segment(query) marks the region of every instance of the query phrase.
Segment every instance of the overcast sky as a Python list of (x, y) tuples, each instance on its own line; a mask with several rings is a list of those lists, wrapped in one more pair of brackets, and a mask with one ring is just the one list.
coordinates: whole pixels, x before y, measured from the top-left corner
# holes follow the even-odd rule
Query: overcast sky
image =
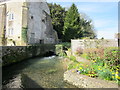
[[(81, 1), (77, 2), (74, 2), (76, 5), (80, 13), (82, 12), (86, 14), (93, 20), (93, 23), (95, 27), (97, 34), (98, 38), (105, 37), (103, 38), (110, 39), (114, 39), (115, 32), (116, 34), (118, 31), (118, 4), (117, 0), (116, 0), (113, 2), (99, 2), (95, 1), (89, 2), (86, 1), (88, 0), (84, 0), (87, 2), (79, 2)], [(65, 0), (61, 2), (60, 1), (60, 0), (58, 1), (60, 2), (53, 0), (55, 1), (49, 0), (46, 1), (59, 4), (62, 6), (66, 8), (69, 8), (73, 2), (64, 2)]]

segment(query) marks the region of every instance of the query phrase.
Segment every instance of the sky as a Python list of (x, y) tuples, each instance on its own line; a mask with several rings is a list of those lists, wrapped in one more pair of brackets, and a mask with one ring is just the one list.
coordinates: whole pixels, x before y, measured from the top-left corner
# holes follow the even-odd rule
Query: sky
[(60, 4), (61, 6), (66, 8), (67, 9), (73, 4), (71, 3), (75, 3), (78, 9), (79, 13), (84, 13), (91, 19), (92, 19), (94, 27), (95, 27), (95, 30), (97, 34), (97, 38), (101, 38), (104, 37), (106, 39), (114, 39), (115, 37), (115, 33), (118, 33), (118, 4), (117, 0), (116, 2), (108, 2), (110, 1), (105, 2), (101, 2), (95, 1), (89, 2), (85, 1), (87, 2), (79, 2), (81, 1), (75, 2), (63, 2), (65, 1), (60, 2), (61, 1), (59, 0), (59, 2), (56, 1), (47, 0), (47, 2), (52, 3), (50, 2)]

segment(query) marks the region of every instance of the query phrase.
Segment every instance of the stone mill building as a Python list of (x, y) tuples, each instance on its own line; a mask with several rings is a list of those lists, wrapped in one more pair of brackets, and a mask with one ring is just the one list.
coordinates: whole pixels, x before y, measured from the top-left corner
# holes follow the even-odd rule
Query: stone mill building
[(28, 2), (25, 0), (20, 1), (22, 2), (14, 2), (11, 0), (7, 1), (4, 1), (0, 2), (0, 45), (9, 46), (20, 46), (36, 44), (53, 44), (57, 42), (57, 34), (55, 30), (54, 30), (51, 22), (50, 11), (48, 6), (46, 2), (47, 1), (41, 0), (36, 0), (39, 2)]

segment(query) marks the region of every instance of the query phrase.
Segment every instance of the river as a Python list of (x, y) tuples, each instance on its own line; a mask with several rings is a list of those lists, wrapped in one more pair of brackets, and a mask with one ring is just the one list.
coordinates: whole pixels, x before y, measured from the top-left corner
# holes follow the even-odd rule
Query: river
[(53, 56), (49, 56), (51, 57), (38, 58), (34, 58), (20, 62), (21, 63), (16, 63), (16, 64), (6, 67), (3, 68), (3, 74), (2, 72), (3, 78), (2, 82), (3, 84), (3, 88), (76, 88), (76, 87), (65, 82), (64, 83), (63, 77), (64, 73), (66, 70), (66, 68), (64, 66), (62, 61), (63, 59), (59, 57)]

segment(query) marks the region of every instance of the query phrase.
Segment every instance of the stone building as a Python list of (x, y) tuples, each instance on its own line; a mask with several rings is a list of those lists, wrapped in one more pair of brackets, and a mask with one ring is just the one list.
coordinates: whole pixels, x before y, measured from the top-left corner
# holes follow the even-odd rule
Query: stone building
[(57, 42), (57, 34), (55, 30), (54, 30), (51, 22), (50, 11), (48, 6), (46, 2), (47, 1), (42, 0), (42, 3), (41, 0), (36, 0), (40, 2), (28, 2), (25, 0), (20, 1), (22, 2), (12, 2), (12, 0), (10, 0), (8, 1), (0, 2), (0, 45), (13, 46), (21, 46), (35, 44), (53, 44)]

